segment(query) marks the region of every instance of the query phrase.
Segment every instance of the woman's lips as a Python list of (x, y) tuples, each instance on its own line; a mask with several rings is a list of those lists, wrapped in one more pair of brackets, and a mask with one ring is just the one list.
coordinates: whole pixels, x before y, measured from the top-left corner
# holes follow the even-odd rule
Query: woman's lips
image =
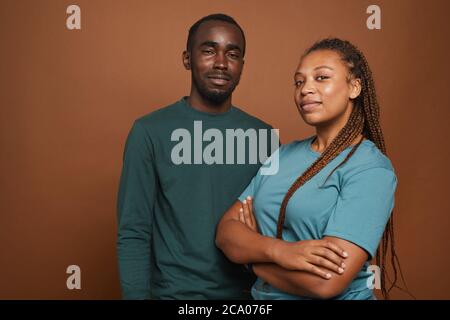
[(321, 102), (312, 102), (310, 103), (302, 104), (301, 107), (302, 111), (307, 112), (314, 111), (317, 107), (321, 105)]

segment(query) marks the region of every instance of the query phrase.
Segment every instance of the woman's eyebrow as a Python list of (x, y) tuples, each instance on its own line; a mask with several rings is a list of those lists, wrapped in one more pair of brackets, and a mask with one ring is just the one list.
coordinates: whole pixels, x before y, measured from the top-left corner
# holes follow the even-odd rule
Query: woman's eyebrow
[[(334, 71), (335, 70), (331, 67), (324, 65), (320, 65), (322, 66), (315, 67), (313, 70), (313, 71), (324, 68)], [(297, 71), (296, 73), (295, 71), (294, 77), (298, 75), (303, 75), (303, 73), (299, 71)]]
[(320, 65), (322, 66), (315, 67), (314, 70), (323, 69), (321, 68), (326, 68), (334, 71), (335, 70), (331, 67), (324, 65)]

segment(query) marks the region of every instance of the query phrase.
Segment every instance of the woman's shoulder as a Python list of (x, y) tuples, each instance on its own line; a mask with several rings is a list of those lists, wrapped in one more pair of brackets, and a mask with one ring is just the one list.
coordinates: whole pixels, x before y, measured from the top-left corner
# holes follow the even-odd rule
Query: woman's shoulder
[(347, 166), (347, 173), (351, 175), (359, 173), (364, 171), (373, 169), (376, 170), (383, 169), (395, 175), (394, 167), (390, 159), (379, 149), (375, 143), (368, 139), (365, 139), (352, 157), (352, 161), (348, 161), (349, 166)]
[(281, 155), (281, 153), (286, 154), (302, 152), (307, 151), (314, 136), (313, 136), (300, 140), (295, 140), (291, 142), (286, 144), (282, 144), (279, 149)]
[[(391, 161), (376, 145), (375, 143), (368, 139), (365, 139), (361, 144), (353, 155), (342, 168), (341, 171), (345, 171), (346, 175), (347, 176), (370, 169), (384, 169), (395, 174), (395, 170)], [(289, 143), (280, 146), (279, 151), (280, 158), (287, 158), (295, 154), (296, 156), (310, 156), (317, 157), (318, 154), (311, 149), (311, 143), (315, 136), (311, 136), (300, 140), (295, 140)], [(342, 156), (344, 156), (351, 150), (351, 146), (343, 152)]]
[(370, 164), (388, 169), (394, 170), (393, 166), (391, 161), (386, 154), (385, 154), (379, 149), (375, 143), (368, 139), (365, 139), (362, 144), (360, 152), (361, 154), (360, 161), (367, 164)]

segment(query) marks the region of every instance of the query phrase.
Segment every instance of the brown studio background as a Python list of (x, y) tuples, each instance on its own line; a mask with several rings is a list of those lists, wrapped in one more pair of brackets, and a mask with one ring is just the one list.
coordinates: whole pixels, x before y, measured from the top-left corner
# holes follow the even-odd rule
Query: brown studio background
[[(182, 68), (181, 57), (190, 25), (199, 18), (210, 13), (223, 12), (234, 16), (246, 31), (247, 52), (244, 75), (232, 102), (278, 128), (284, 143), (310, 135), (313, 131), (302, 123), (293, 102), (293, 71), (303, 50), (318, 39), (333, 35), (351, 40), (365, 52), (374, 73), (382, 111), (382, 121), (390, 157), (396, 169), (399, 180), (395, 210), (398, 251), (409, 288), (418, 299), (450, 299), (450, 288), (448, 244), (450, 227), (448, 193), (449, 170), (448, 123), (450, 112), (447, 16), (450, 8), (448, 1), (352, 1), (237, 1), (94, 1), (80, 0), (82, 30), (69, 31), (66, 27), (66, 9), (73, 1), (1, 1), (0, 18), (1, 49), (0, 54), (0, 161), (1, 167), (0, 202), (0, 299), (118, 299), (120, 295), (115, 246), (116, 234), (116, 198), (125, 139), (134, 119), (175, 101), (189, 92), (190, 74)], [(371, 3), (381, 6), (382, 30), (366, 29), (366, 9)], [(66, 268), (73, 263), (81, 267), (81, 290), (68, 290)], [(409, 298), (396, 289), (392, 298)]]

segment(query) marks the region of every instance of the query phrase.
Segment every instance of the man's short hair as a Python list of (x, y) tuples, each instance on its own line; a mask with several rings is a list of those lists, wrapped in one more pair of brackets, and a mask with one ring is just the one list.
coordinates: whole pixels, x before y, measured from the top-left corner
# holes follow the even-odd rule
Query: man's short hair
[(242, 54), (245, 55), (246, 39), (243, 31), (239, 24), (231, 17), (225, 14), (219, 13), (217, 14), (212, 14), (204, 17), (199, 20), (192, 25), (189, 30), (187, 42), (186, 47), (188, 52), (191, 52), (192, 47), (195, 35), (198, 29), (201, 24), (207, 21), (221, 21), (229, 23), (236, 26), (240, 31), (242, 35), (244, 44), (243, 50)]

